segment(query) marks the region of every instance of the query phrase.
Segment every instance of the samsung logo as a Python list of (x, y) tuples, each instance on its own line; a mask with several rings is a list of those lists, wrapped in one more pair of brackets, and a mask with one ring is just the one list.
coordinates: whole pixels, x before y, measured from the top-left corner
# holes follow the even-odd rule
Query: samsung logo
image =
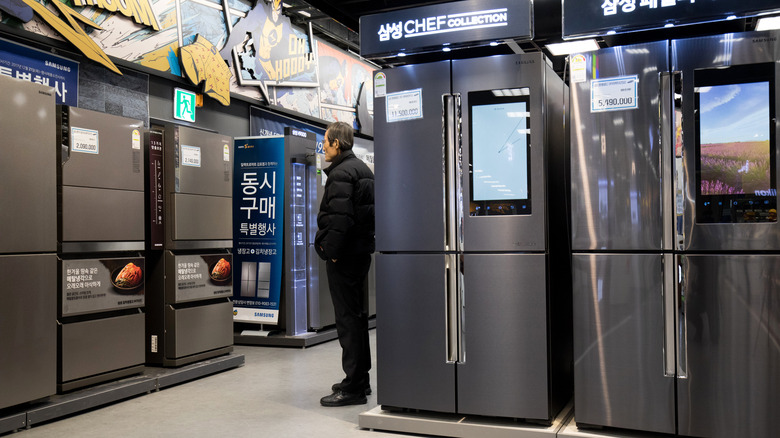
[(516, 64), (519, 65), (534, 64), (535, 62), (535, 60), (524, 60), (522, 61), (516, 61)]
[(775, 37), (770, 37), (766, 38), (755, 38), (751, 41), (754, 43), (773, 42), (777, 41), (777, 38)]
[(48, 96), (52, 96), (52, 94), (51, 93), (39, 90), (38, 89), (38, 93), (44, 95)]
[(292, 135), (299, 136), (297, 137), (307, 138), (307, 134), (306, 132), (293, 129), (291, 131)]

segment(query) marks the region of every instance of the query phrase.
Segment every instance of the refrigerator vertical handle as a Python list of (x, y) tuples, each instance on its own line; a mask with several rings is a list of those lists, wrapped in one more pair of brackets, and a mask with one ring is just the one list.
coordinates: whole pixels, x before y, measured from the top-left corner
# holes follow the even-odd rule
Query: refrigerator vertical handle
[(463, 348), (462, 325), (462, 302), (463, 295), (462, 270), (462, 266), (459, 254), (446, 254), (446, 280), (447, 286), (445, 290), (445, 298), (446, 302), (445, 309), (446, 333), (446, 364), (463, 363), (465, 360), (465, 353)]
[(442, 99), (443, 107), (443, 163), (445, 211), (446, 218), (445, 235), (445, 249), (449, 251), (462, 251), (462, 224), (463, 220), (462, 205), (462, 153), (460, 127), (461, 120), (460, 107), (460, 94), (445, 94)]
[(664, 377), (674, 377), (676, 372), (676, 361), (675, 357), (676, 349), (675, 345), (676, 329), (676, 302), (677, 266), (673, 254), (669, 253), (663, 255), (663, 270), (664, 268), (662, 298), (663, 296), (664, 340), (663, 352), (664, 362)]
[(685, 261), (684, 256), (677, 256), (677, 261), (676, 265), (677, 275), (676, 279), (678, 292), (675, 296), (677, 310), (675, 313), (675, 322), (677, 329), (677, 379), (687, 379), (687, 326), (685, 288), (685, 270), (684, 265)]
[(672, 250), (674, 243), (674, 228), (675, 210), (673, 202), (673, 192), (674, 188), (673, 179), (674, 145), (674, 112), (671, 79), (670, 73), (660, 73), (661, 100), (660, 140), (661, 145), (660, 149), (661, 167), (662, 173), (661, 177), (663, 234), (663, 250)]

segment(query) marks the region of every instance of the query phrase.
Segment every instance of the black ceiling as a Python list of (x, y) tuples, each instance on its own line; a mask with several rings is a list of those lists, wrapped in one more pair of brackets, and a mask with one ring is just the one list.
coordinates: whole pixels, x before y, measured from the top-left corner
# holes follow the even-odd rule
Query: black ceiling
[[(415, 7), (452, 2), (450, 0), (283, 0), (285, 13), (296, 24), (305, 26), (311, 23), (315, 34), (345, 49), (359, 53), (359, 20), (361, 16)], [(754, 29), (755, 20), (750, 18), (713, 23), (615, 35), (601, 38), (598, 43), (603, 47), (629, 44), (671, 38), (745, 31)], [(544, 47), (547, 43), (561, 42), (562, 25), (561, 0), (533, 0), (534, 37), (533, 41), (516, 42), (523, 52), (543, 51), (552, 61), (556, 71), (561, 72), (565, 67), (565, 56), (553, 57)], [(482, 56), (506, 53), (512, 53), (513, 49), (504, 45), (496, 47), (484, 47), (477, 49), (465, 49), (444, 54), (429, 54), (403, 59), (404, 64), (423, 60), (433, 60), (439, 57), (459, 57)], [(374, 60), (381, 66), (393, 65), (402, 61), (395, 60)]]

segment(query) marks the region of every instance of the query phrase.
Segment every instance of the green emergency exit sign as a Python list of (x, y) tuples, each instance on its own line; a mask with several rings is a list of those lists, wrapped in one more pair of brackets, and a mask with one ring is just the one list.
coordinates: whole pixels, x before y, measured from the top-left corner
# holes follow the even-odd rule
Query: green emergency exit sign
[(174, 105), (174, 118), (180, 120), (186, 121), (194, 123), (195, 121), (196, 94), (179, 88), (175, 88)]

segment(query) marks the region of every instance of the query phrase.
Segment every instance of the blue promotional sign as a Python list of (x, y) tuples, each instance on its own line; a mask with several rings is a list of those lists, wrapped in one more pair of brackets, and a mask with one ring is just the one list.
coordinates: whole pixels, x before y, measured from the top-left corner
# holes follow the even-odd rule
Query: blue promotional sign
[(50, 86), (56, 88), (56, 103), (77, 106), (78, 100), (78, 85), (79, 67), (78, 63), (52, 54), (19, 45), (6, 40), (0, 39), (0, 75), (6, 76)]
[(284, 137), (247, 137), (234, 139), (233, 241), (234, 249), (234, 321), (257, 323), (277, 324), (278, 320), (282, 285), (284, 222)]
[(261, 136), (284, 135), (284, 129), (287, 127), (297, 128), (305, 131), (315, 133), (317, 142), (316, 149), (316, 154), (324, 154), (323, 145), (325, 129), (268, 111), (255, 107), (250, 107), (250, 135), (257, 136)]

